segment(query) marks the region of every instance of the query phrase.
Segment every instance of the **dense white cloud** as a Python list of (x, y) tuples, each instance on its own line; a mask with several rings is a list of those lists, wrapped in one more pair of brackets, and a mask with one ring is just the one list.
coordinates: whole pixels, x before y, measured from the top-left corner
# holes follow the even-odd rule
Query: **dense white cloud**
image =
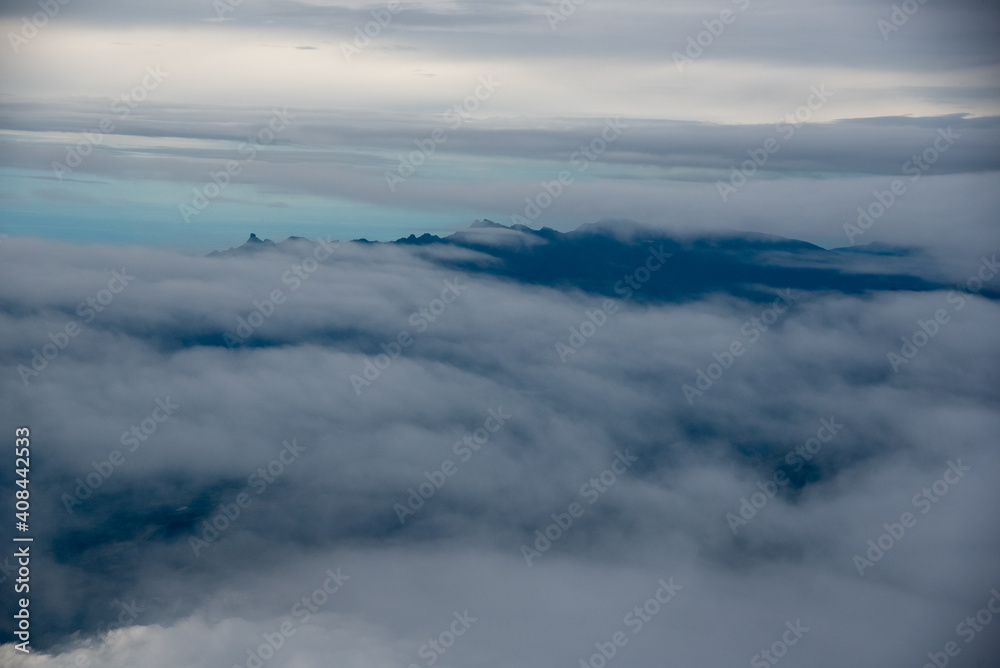
[[(996, 584), (996, 452), (997, 302), (970, 294), (961, 310), (945, 291), (856, 295), (801, 291), (775, 325), (753, 337), (740, 329), (768, 305), (719, 296), (672, 304), (619, 302), (620, 309), (564, 364), (555, 350), (606, 298), (455, 271), (450, 261), (486, 258), (455, 248), (342, 245), (294, 290), (280, 279), (302, 255), (201, 258), (133, 247), (83, 246), (9, 237), (0, 246), (0, 279), (3, 283), (2, 430), (29, 423), (39, 444), (33, 470), (40, 555), (33, 613), (51, 656), (18, 657), (9, 643), (0, 650), (10, 666), (64, 666), (82, 642), (105, 648), (92, 665), (245, 665), (248, 649), (289, 621), (296, 631), (265, 665), (309, 668), (340, 658), (348, 666), (428, 665), (419, 649), (465, 611), (477, 620), (439, 665), (577, 665), (620, 630), (630, 639), (615, 660), (630, 665), (728, 665), (749, 661), (799, 619), (809, 630), (788, 655), (798, 666), (908, 666), (957, 639), (967, 666), (996, 655), (996, 636), (985, 633), (966, 646), (955, 626), (986, 605)], [(121, 270), (136, 277), (27, 385), (17, 372), (39, 349)], [(824, 419), (842, 425), (809, 463), (734, 534), (726, 518), (787, 464), (786, 455), (816, 436)], [(918, 520), (886, 555), (859, 575), (853, 558), (909, 510)], [(520, 550), (575, 501), (585, 512), (529, 568)], [(951, 318), (897, 374), (886, 358), (941, 308)], [(229, 350), (221, 339), (277, 288), (287, 297), (243, 345)], [(682, 390), (736, 341), (747, 349), (691, 406)], [(358, 395), (350, 381), (405, 329), (414, 341)], [(396, 508), (450, 458), (458, 471), (402, 524)], [(638, 634), (625, 615), (655, 595), (661, 577), (683, 587)], [(189, 540), (243, 492), (252, 500), (216, 540), (194, 551)], [(63, 500), (117, 448), (126, 460), (69, 514)], [(166, 399), (180, 406), (133, 452), (119, 438)], [(314, 593), (338, 567), (351, 578), (304, 623), (296, 602)], [(465, 461), (458, 442), (485, 425), (491, 408), (511, 418)], [(970, 469), (934, 504), (912, 500), (959, 460)], [(625, 451), (638, 459), (601, 494), (580, 489)], [(300, 449), (265, 486), (256, 470), (272, 463), (292, 438)], [(92, 637), (124, 614), (123, 604), (145, 608), (108, 638)], [(462, 294), (442, 311), (433, 302), (456, 277)], [(421, 308), (441, 313), (421, 332)]]

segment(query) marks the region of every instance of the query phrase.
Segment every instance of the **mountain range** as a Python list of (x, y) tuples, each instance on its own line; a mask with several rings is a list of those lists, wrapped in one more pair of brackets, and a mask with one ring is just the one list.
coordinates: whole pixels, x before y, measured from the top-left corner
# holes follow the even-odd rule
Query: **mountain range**
[[(643, 266), (651, 251), (669, 257), (633, 295), (640, 302), (680, 302), (698, 299), (713, 293), (724, 293), (757, 302), (772, 300), (776, 290), (788, 288), (811, 292), (828, 291), (857, 294), (881, 291), (925, 291), (947, 289), (945, 283), (923, 276), (913, 275), (910, 249), (871, 244), (828, 250), (814, 244), (773, 235), (734, 231), (683, 237), (630, 222), (612, 221), (584, 225), (567, 233), (544, 227), (537, 230), (521, 225), (507, 226), (483, 219), (448, 236), (414, 235), (384, 243), (358, 239), (351, 243), (408, 246), (419, 250), (452, 247), (474, 251), (471, 259), (442, 259), (442, 253), (428, 253), (426, 259), (463, 271), (489, 274), (515, 281), (608, 296), (621, 296), (626, 289), (624, 279)], [(296, 235), (278, 243), (252, 234), (242, 246), (209, 254), (213, 257), (245, 256), (263, 252), (282, 252), (301, 256), (313, 243)], [(983, 292), (990, 299), (1000, 298), (997, 292)]]

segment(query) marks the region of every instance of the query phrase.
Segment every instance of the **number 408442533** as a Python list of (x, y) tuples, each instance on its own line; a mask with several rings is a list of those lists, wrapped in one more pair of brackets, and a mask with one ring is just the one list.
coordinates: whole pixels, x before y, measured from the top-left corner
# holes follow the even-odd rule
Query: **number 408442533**
[(30, 505), (29, 500), (30, 494), (28, 489), (30, 466), (30, 430), (26, 427), (16, 428), (15, 435), (15, 460), (16, 485), (21, 488), (16, 491), (16, 511), (15, 515), (18, 521), (16, 527), (23, 532), (28, 531), (28, 521)]

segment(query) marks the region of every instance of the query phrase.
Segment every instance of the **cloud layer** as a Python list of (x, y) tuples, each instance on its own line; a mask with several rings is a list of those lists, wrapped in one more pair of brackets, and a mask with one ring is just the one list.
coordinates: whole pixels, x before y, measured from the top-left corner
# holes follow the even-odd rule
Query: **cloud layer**
[[(339, 662), (359, 666), (440, 665), (580, 665), (621, 632), (627, 640), (614, 660), (629, 665), (728, 665), (747, 663), (782, 639), (788, 623), (809, 629), (787, 652), (797, 666), (910, 666), (955, 639), (965, 666), (981, 666), (1000, 649), (988, 628), (967, 644), (955, 626), (987, 605), (1000, 579), (996, 566), (997, 401), (995, 340), (1000, 310), (972, 281), (960, 291), (840, 293), (792, 291), (784, 309), (721, 295), (673, 304), (528, 284), (454, 269), (454, 262), (490, 264), (490, 256), (459, 248), (340, 244), (328, 250), (304, 240), (291, 252), (208, 259), (146, 249), (8, 238), (1, 243), (3, 430), (32, 425), (37, 559), (32, 593), (39, 643), (53, 654), (24, 657), (3, 645), (5, 666), (59, 666), (85, 655), (97, 666), (243, 666), (268, 638), (284, 638), (266, 665), (304, 667)], [(916, 522), (869, 566), (856, 560), (908, 511)], [(73, 322), (80, 328), (36, 376), (18, 372)], [(908, 354), (900, 337), (927, 342), (895, 370), (887, 353)], [(965, 276), (988, 276), (980, 257), (969, 256)], [(918, 331), (943, 310), (948, 319), (923, 340)], [(661, 580), (677, 589), (668, 603), (655, 603)], [(442, 654), (427, 643), (464, 630)], [(228, 347), (220, 341), (224, 332), (246, 340)]]

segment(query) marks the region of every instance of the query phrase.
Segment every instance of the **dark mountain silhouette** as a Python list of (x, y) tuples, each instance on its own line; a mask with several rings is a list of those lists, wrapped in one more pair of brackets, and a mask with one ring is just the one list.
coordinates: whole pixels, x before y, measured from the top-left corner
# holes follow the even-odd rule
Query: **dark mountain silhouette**
[[(686, 301), (717, 292), (757, 301), (773, 299), (775, 290), (790, 288), (805, 291), (833, 291), (850, 294), (884, 291), (923, 291), (941, 289), (947, 286), (902, 271), (894, 272), (898, 260), (912, 254), (912, 250), (880, 246), (827, 250), (813, 244), (772, 235), (734, 231), (675, 238), (665, 232), (625, 221), (588, 224), (566, 234), (546, 227), (536, 230), (521, 225), (507, 226), (484, 219), (446, 237), (427, 234), (410, 236), (386, 243), (419, 247), (447, 245), (468, 249), (494, 258), (498, 262), (434, 260), (469, 273), (484, 273), (526, 283), (579, 290), (607, 296), (622, 296), (628, 284), (625, 277), (644, 267), (652, 252), (670, 255), (631, 296), (640, 301)], [(273, 250), (298, 254), (312, 244), (297, 236), (277, 243), (252, 235), (244, 245), (212, 256), (246, 255)], [(353, 243), (380, 244), (360, 238)], [(879, 273), (872, 273), (871, 266), (879, 266)], [(867, 270), (860, 271), (862, 259)]]

